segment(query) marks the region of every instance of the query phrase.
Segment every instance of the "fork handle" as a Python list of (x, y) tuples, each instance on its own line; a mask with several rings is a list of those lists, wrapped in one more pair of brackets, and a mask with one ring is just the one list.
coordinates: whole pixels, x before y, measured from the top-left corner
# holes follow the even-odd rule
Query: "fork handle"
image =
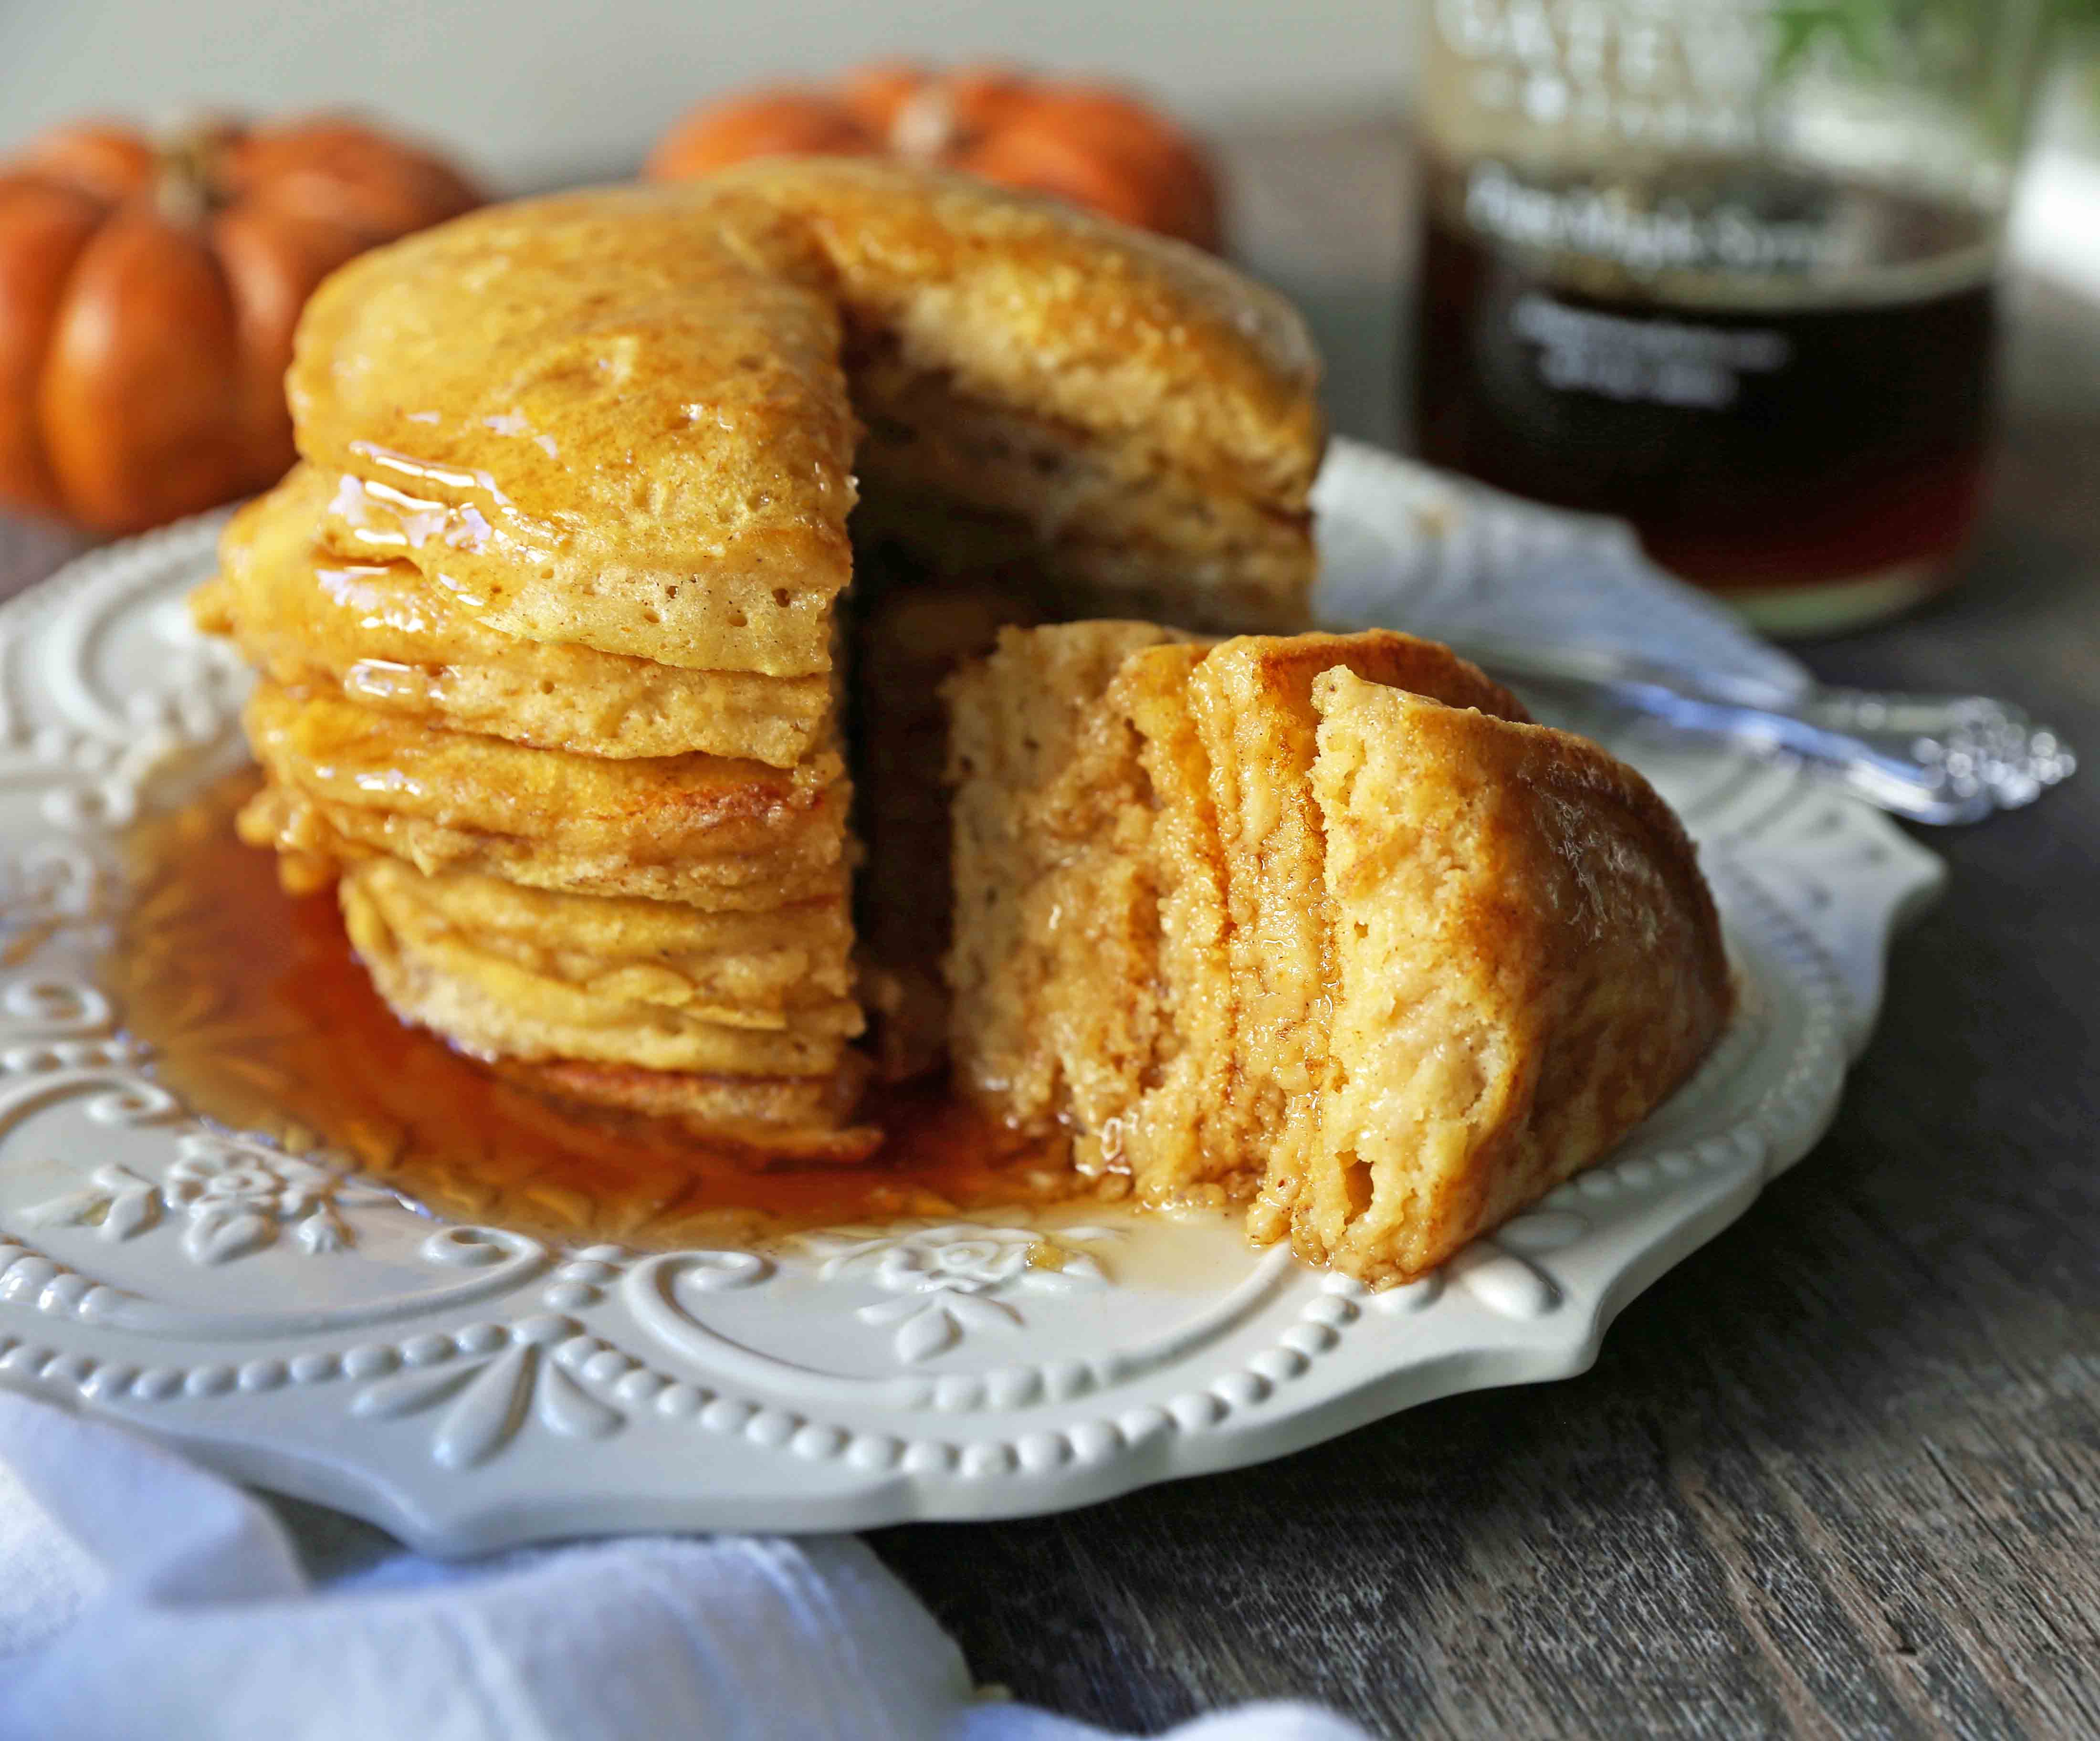
[(2024, 805), (2072, 771), (2076, 760), (2053, 733), (2035, 727), (2021, 711), (1991, 698), (1890, 694), (1849, 690), (1815, 690), (1796, 699), (1752, 703), (1643, 678), (1619, 677), (1595, 684), (1626, 705), (1674, 726), (1768, 754), (1787, 754), (1830, 776), (1878, 806), (1917, 822), (1943, 825), (1974, 822), (2001, 809)]
[(1655, 683), (1618, 679), (1595, 685), (1635, 710), (1685, 731), (1736, 744), (1762, 755), (1790, 755), (1886, 810), (1919, 822), (1943, 825), (1975, 822), (1996, 811), (2001, 800), (1986, 782), (1964, 777), (1967, 765), (1959, 752), (1949, 756), (1945, 742), (1958, 725), (1940, 712), (1906, 708), (1896, 725), (1838, 692), (1826, 692), (1791, 704), (1754, 706), (1704, 696)]

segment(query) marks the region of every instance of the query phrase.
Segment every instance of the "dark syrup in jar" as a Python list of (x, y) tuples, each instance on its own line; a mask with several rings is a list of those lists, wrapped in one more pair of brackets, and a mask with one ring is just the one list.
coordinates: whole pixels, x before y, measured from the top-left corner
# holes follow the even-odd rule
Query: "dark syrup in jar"
[[(1424, 458), (1524, 496), (1630, 520), (1654, 558), (1679, 575), (1723, 592), (1808, 589), (1909, 575), (1919, 593), (1937, 584), (1973, 527), (1981, 500), (1992, 412), (1996, 309), (1987, 221), (1974, 212), (1887, 190), (1789, 180), (1776, 170), (1683, 168), (1682, 185), (1624, 201), (1490, 182), (1436, 168), (1425, 209), (1414, 386), (1417, 436)], [(1684, 214), (1676, 240), (1689, 264), (1629, 267), (1625, 255), (1672, 247), (1670, 213)], [(1780, 268), (1731, 271), (1710, 256), (1734, 245), (1745, 262), (1777, 253)], [(1666, 214), (1646, 231), (1620, 215), (1635, 208)], [(1495, 230), (1543, 236), (1548, 245), (1518, 245)], [(1621, 258), (1603, 259), (1576, 245), (1588, 239)]]
[(1127, 1180), (1086, 1180), (1068, 1171), (1062, 1144), (1022, 1139), (948, 1093), (938, 1078), (877, 1092), (867, 1115), (886, 1132), (876, 1156), (856, 1166), (760, 1164), (742, 1151), (716, 1150), (661, 1121), (599, 1115), (540, 1099), (391, 1015), (346, 942), (333, 891), (294, 897), (280, 890), (273, 855), (238, 843), (232, 818), (255, 786), (252, 770), (230, 778), (183, 809), (143, 822), (129, 840), (129, 896), (104, 977), (128, 1030), (152, 1049), (152, 1070), (194, 1110), (233, 1129), (267, 1135), (295, 1153), (330, 1151), (436, 1213), (569, 1240), (610, 1240), (644, 1247), (753, 1241), (797, 1228), (1114, 1196)]

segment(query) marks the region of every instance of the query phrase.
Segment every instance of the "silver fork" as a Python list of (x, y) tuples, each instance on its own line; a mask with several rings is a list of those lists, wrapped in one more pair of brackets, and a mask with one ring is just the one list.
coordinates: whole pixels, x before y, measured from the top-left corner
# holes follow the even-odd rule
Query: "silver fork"
[(1765, 756), (1790, 757), (1893, 813), (1926, 824), (1964, 824), (2029, 804), (2075, 771), (2077, 758), (2059, 735), (2006, 702), (1981, 696), (1935, 696), (1818, 687), (1790, 697), (1763, 683), (1699, 675), (1638, 656), (1575, 646), (1544, 647), (1472, 637), (1458, 650), (1499, 677), (1603, 693), (1622, 705), (1691, 734), (1723, 740)]

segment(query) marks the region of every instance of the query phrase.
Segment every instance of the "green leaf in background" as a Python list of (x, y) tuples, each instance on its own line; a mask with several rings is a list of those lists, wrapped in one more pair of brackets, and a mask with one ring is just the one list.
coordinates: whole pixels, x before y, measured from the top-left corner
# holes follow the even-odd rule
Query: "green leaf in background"
[(1774, 11), (1773, 23), (1776, 36), (1774, 56), (1775, 70), (1782, 73), (1790, 71), (1812, 52), (1820, 42), (1829, 38), (1849, 63), (1870, 64), (1875, 58), (1870, 26), (1886, 8), (1877, 0), (1838, 0), (1838, 3), (1785, 4)]
[[(1872, 68), (1880, 61), (1888, 33), (1936, 24), (1965, 30), (1982, 41), (2000, 7), (2014, 0), (1797, 0), (1775, 7), (1776, 68), (1784, 72), (1826, 41), (1855, 67)], [(2045, 9), (2056, 24), (2072, 28), (2100, 26), (2100, 0), (2045, 0)]]
[[(1955, 89), (1967, 90), (1986, 134), (2009, 148), (2018, 148), (2027, 104), (2022, 87), (1985, 74), (1985, 55), (2009, 25), (2018, 31), (2038, 20), (2058, 51), (2085, 63), (2085, 86), (2093, 103), (2100, 104), (2100, 0), (1783, 0), (1771, 9), (1771, 72), (1782, 79), (1820, 59), (1859, 77), (1940, 83), (1951, 78)], [(2008, 7), (2018, 7), (2023, 15), (2016, 23), (2003, 15)]]

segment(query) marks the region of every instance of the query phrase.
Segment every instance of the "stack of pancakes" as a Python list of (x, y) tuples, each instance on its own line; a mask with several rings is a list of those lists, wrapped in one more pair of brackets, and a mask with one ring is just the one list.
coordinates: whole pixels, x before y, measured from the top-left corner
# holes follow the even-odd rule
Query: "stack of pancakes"
[(295, 886), (337, 875), (347, 927), (379, 990), (397, 1011), (480, 1056), (523, 1063), (547, 1086), (589, 1100), (677, 1114), (717, 1135), (791, 1153), (851, 1153), (868, 1134), (840, 1131), (864, 1072), (849, 1042), (864, 1025), (853, 985), (846, 782), (829, 677), (683, 668), (580, 644), (527, 641), (469, 615), (407, 553), (331, 523), (328, 510), (351, 488), (307, 466), (238, 517), (223, 541), (221, 573), (196, 605), (206, 625), (233, 634), (263, 673), (246, 721), (268, 784), (241, 818), (245, 838), (277, 847)]
[[(245, 838), (276, 846), (298, 887), (337, 880), (351, 938), (397, 1012), (566, 1095), (664, 1113), (773, 1153), (853, 1155), (875, 1139), (849, 1121), (864, 1077), (862, 998), (894, 1014), (938, 981), (946, 853), (942, 813), (935, 668), (982, 647), (998, 624), (1118, 608), (1221, 630), (1295, 626), (1313, 571), (1306, 497), (1321, 448), (1312, 347), (1285, 305), (1203, 257), (1045, 203), (878, 164), (779, 161), (684, 187), (609, 190), (491, 209), (361, 258), (308, 303), (288, 382), (302, 465), (231, 526), (198, 620), (235, 638), (263, 675), (246, 723), (267, 784), (242, 818)], [(885, 865), (863, 892), (863, 929), (916, 959), (856, 967), (845, 665), (863, 622), (895, 705), (860, 707), (889, 750), (871, 756)], [(876, 597), (867, 575), (900, 566), (937, 601)], [(842, 612), (856, 545), (880, 553)], [(924, 1039), (885, 1050), (923, 1064)]]

